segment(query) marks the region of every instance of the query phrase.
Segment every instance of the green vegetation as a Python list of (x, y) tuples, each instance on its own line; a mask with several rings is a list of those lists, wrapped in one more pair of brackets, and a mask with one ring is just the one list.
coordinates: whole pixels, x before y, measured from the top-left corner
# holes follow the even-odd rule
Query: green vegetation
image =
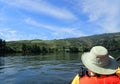
[(85, 36), (87, 37), (73, 38), (64, 39), (54, 40), (38, 40), (40, 39), (34, 40), (29, 40), (13, 41), (5, 42), (5, 41), (1, 39), (0, 42), (0, 53), (25, 53), (23, 54), (30, 53), (46, 53), (63, 52), (82, 52), (90, 50), (90, 48), (96, 45), (100, 45), (104, 46), (110, 50), (110, 51), (114, 51), (116, 52), (120, 51), (120, 32), (116, 33), (108, 33), (99, 35)]
[(0, 39), (0, 53), (5, 53), (5, 48), (6, 44), (5, 40)]

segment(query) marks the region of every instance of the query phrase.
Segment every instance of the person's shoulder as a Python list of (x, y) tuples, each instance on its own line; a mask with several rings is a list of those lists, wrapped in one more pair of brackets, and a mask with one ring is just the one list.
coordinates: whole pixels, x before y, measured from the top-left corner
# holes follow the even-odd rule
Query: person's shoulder
[(111, 78), (119, 79), (120, 78), (116, 75), (110, 75), (106, 77)]
[(107, 80), (114, 83), (115, 84), (120, 84), (120, 78), (118, 76), (114, 75), (111, 75), (107, 77)]

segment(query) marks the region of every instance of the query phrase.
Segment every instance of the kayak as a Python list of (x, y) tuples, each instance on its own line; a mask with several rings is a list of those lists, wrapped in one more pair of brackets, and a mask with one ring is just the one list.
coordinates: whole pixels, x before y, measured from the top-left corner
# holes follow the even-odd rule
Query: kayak
[(79, 79), (80, 77), (78, 73), (74, 78), (71, 84), (79, 84)]

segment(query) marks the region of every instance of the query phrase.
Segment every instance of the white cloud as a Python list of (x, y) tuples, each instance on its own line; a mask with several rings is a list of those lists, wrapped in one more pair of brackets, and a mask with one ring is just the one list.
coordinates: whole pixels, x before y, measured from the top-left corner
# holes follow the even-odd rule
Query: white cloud
[(77, 19), (75, 15), (71, 12), (67, 10), (64, 8), (59, 8), (49, 3), (42, 0), (39, 1), (39, 2), (35, 0), (34, 1), (32, 0), (11, 0), (13, 1), (9, 0), (0, 0), (3, 2), (16, 7), (29, 11), (37, 13), (41, 13), (40, 14), (42, 13), (48, 15), (50, 15), (57, 18), (64, 19), (73, 19), (73, 20)]
[(16, 34), (17, 36), (17, 31), (13, 30), (9, 28), (0, 28), (0, 37), (3, 37), (5, 41), (6, 40), (16, 40), (17, 38)]
[(84, 36), (84, 34), (82, 32), (75, 28), (71, 27), (62, 27), (54, 26), (43, 24), (40, 23), (32, 19), (28, 18), (24, 20), (26, 21), (25, 22), (28, 24), (32, 25), (36, 27), (48, 29), (48, 30), (53, 32), (51, 33), (58, 38), (63, 38), (67, 36), (77, 37), (76, 36), (78, 37), (80, 36)]
[(119, 19), (120, 11), (120, 5), (119, 7), (120, 1), (118, 0), (84, 0), (83, 5), (83, 9), (84, 13), (88, 14), (89, 20), (90, 23), (99, 25), (99, 26), (104, 29), (101, 29), (100, 33), (101, 31), (104, 32), (116, 32), (120, 31), (120, 27), (119, 29), (120, 23), (120, 17)]
[(14, 30), (10, 28), (0, 28), (0, 35), (1, 39), (8, 41), (12, 41), (21, 40), (28, 40), (35, 39), (39, 39), (39, 38), (44, 40), (45, 39), (49, 39), (43, 34), (36, 34), (32, 33), (34, 34), (28, 34), (30, 33), (26, 34), (25, 32), (20, 32), (19, 30), (19, 32), (16, 30)]

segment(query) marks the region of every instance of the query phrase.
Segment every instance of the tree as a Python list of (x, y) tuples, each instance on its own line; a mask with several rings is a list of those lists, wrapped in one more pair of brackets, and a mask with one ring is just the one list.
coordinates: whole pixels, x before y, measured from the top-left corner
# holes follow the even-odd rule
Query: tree
[(41, 51), (40, 47), (35, 44), (31, 46), (31, 53), (40, 53)]

